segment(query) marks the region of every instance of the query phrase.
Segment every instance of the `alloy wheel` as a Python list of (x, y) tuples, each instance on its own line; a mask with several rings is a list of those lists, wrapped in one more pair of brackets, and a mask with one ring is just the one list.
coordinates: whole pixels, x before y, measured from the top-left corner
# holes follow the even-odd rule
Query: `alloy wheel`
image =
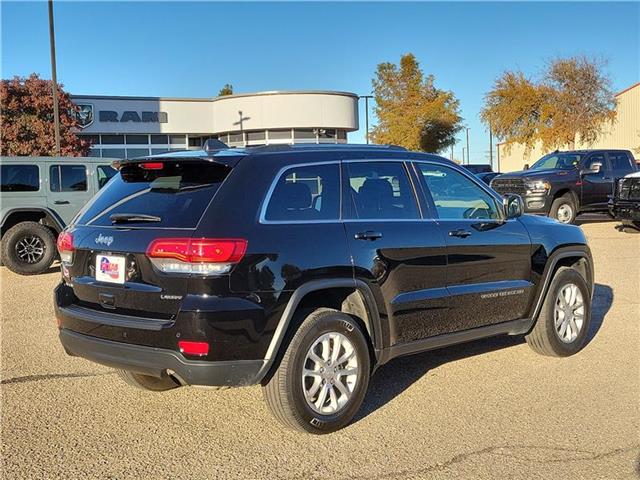
[(343, 334), (336, 332), (329, 332), (319, 337), (312, 345), (307, 352), (303, 366), (302, 379), (305, 400), (310, 408), (319, 414), (330, 415), (342, 410), (349, 402), (358, 381), (358, 360), (356, 351), (350, 340)]
[(584, 322), (585, 309), (583, 296), (578, 286), (572, 283), (563, 286), (560, 290), (556, 298), (554, 313), (554, 321), (557, 334), (560, 340), (565, 343), (571, 343), (577, 338), (582, 329)]
[(15, 250), (18, 257), (23, 263), (34, 264), (41, 260), (45, 251), (45, 247), (44, 243), (40, 237), (34, 235), (21, 238), (15, 245)]

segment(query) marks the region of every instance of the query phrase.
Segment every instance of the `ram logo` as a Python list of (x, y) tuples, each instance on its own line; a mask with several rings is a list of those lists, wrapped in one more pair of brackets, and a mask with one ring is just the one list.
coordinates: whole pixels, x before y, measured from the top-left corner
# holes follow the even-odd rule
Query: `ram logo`
[(93, 123), (94, 119), (94, 108), (92, 104), (77, 104), (78, 109), (75, 114), (78, 124), (78, 126), (83, 129), (87, 127)]

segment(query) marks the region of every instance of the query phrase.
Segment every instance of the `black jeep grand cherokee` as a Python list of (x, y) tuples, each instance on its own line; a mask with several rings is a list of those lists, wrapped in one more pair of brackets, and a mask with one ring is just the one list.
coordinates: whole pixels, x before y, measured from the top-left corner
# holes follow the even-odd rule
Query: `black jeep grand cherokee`
[(267, 403), (276, 417), (286, 425), (318, 434), (340, 429), (350, 421), (363, 401), (371, 372), (392, 358), (495, 335), (525, 335), (532, 348), (542, 354), (560, 356), (573, 355), (585, 345), (589, 328), (593, 280), (592, 259), (581, 228), (534, 216), (522, 216), (522, 202), (519, 196), (501, 197), (459, 166), (438, 156), (409, 152), (399, 147), (344, 145), (312, 145), (193, 151), (123, 161), (115, 178), (86, 206), (61, 236), (62, 282), (54, 292), (61, 342), (68, 353), (116, 368), (127, 383), (149, 390), (165, 390), (184, 385), (235, 386), (261, 383)]

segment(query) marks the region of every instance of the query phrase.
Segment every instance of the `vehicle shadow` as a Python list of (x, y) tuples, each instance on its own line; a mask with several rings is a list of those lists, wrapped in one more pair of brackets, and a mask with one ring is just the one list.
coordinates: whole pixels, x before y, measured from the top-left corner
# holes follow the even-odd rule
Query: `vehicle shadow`
[[(359, 421), (385, 405), (401, 394), (413, 384), (430, 371), (446, 363), (519, 345), (525, 342), (524, 336), (498, 336), (410, 356), (395, 359), (379, 368), (376, 373), (371, 379), (363, 405), (353, 421)], [(591, 322), (588, 334), (588, 344), (592, 341), (604, 323), (605, 318), (611, 307), (614, 298), (613, 291), (608, 285), (596, 284), (592, 304)]]
[(587, 224), (602, 223), (610, 223), (618, 221), (607, 214), (586, 214), (576, 217), (575, 224), (579, 226)]

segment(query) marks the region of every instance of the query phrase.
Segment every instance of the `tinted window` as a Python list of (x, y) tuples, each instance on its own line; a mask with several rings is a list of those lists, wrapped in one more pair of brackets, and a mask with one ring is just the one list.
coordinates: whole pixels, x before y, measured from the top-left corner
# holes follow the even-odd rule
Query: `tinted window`
[(39, 170), (37, 165), (6, 165), (4, 164), (0, 166), (0, 176), (1, 184), (0, 191), (7, 192), (30, 192), (39, 190)]
[(108, 149), (102, 149), (102, 158), (125, 158), (125, 149), (123, 148), (112, 148)]
[(291, 168), (284, 172), (278, 180), (269, 201), (265, 216), (265, 220), (276, 221), (298, 221), (337, 220), (339, 216), (340, 192), (339, 168), (338, 164), (322, 164), (320, 165), (304, 166)]
[(151, 135), (151, 143), (154, 144), (167, 144), (169, 143), (167, 135)]
[[(176, 162), (165, 162), (162, 170), (144, 170), (136, 165), (124, 166), (91, 201), (80, 213), (78, 224), (111, 225), (110, 214), (138, 213), (157, 216), (161, 218), (160, 222), (137, 224), (148, 227), (191, 228), (196, 226), (215, 193), (228, 174), (229, 169), (221, 165), (193, 161), (180, 163)], [(136, 225), (134, 222), (127, 225)]]
[(126, 157), (130, 159), (149, 155), (149, 149), (145, 148), (128, 148), (126, 151)]
[(147, 135), (126, 135), (126, 142), (128, 145), (137, 144), (148, 144), (149, 140)]
[(632, 168), (632, 164), (627, 154), (623, 152), (612, 152), (608, 154), (608, 155), (612, 170), (629, 170)]
[(124, 144), (124, 135), (107, 135), (103, 134), (101, 137), (101, 142), (103, 145), (106, 144)]
[(86, 167), (83, 165), (54, 165), (50, 167), (50, 189), (54, 192), (62, 192), (85, 191), (87, 190), (87, 180)]
[(607, 165), (604, 154), (593, 154), (586, 160), (584, 165), (585, 169), (591, 169), (595, 163), (600, 163), (601, 165), (601, 170), (603, 171), (607, 169)]
[(184, 135), (171, 135), (169, 136), (170, 144), (174, 145), (184, 145), (186, 142), (186, 136)]
[(97, 167), (97, 172), (98, 188), (100, 189), (104, 187), (108, 181), (110, 179), (118, 172), (113, 167), (106, 165), (102, 165)]
[(433, 164), (426, 164), (420, 163), (418, 166), (423, 178), (425, 186), (432, 199), (439, 217), (443, 219), (500, 219), (495, 199), (478, 185), (461, 173), (451, 168)]
[(280, 139), (291, 139), (291, 131), (292, 130), (289, 129), (285, 130), (270, 130), (268, 131), (269, 139), (277, 140)]
[(360, 219), (418, 219), (419, 215), (415, 198), (403, 163), (395, 162), (352, 162), (345, 164), (347, 183), (347, 191), (348, 205), (345, 205), (347, 213), (347, 218)]
[(530, 168), (531, 170), (550, 169), (558, 169), (569, 170), (575, 168), (580, 161), (582, 155), (573, 153), (559, 153), (557, 154), (550, 154), (543, 157), (533, 164)]

